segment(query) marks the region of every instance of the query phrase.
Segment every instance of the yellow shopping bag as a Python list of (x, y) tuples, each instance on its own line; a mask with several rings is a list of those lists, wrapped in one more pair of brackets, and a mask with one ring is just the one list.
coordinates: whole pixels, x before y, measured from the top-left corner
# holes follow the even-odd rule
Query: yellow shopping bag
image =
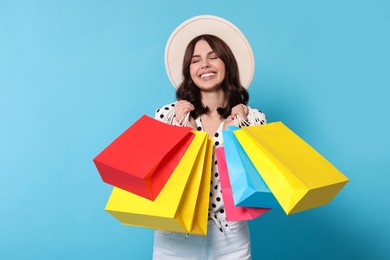
[(212, 140), (209, 136), (208, 141), (205, 160), (204, 161), (203, 177), (202, 178), (197, 201), (193, 226), (191, 234), (203, 235), (207, 235), (208, 217), (209, 204), (210, 196), (210, 186), (212, 166), (213, 145)]
[(327, 160), (320, 154), (281, 122), (266, 124), (267, 125), (245, 127), (233, 132), (260, 174), (276, 198), (287, 215), (323, 205), (329, 203), (337, 194), (349, 180)]
[[(208, 213), (203, 208), (205, 203), (202, 199), (205, 192), (209, 197), (210, 187), (210, 166), (206, 164), (210, 164), (211, 158), (206, 160), (206, 155), (210, 157), (209, 144), (209, 139), (206, 132), (194, 132), (195, 136), (191, 144), (158, 196), (154, 201), (149, 200), (142, 197), (118, 188), (114, 188), (106, 206), (107, 211), (125, 225), (130, 225), (183, 233), (193, 233), (194, 227), (198, 227), (194, 231), (205, 235), (207, 230), (207, 223)], [(208, 179), (208, 189), (202, 186), (204, 179)], [(206, 222), (206, 227), (198, 226)], [(202, 215), (198, 214), (197, 208)]]

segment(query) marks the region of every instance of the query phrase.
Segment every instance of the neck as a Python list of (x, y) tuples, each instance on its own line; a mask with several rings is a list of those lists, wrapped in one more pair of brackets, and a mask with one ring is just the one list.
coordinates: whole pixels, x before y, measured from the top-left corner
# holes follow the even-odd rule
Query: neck
[(218, 107), (224, 107), (225, 103), (225, 101), (224, 92), (221, 90), (217, 91), (209, 92), (203, 92), (201, 93), (203, 105), (208, 107), (210, 113), (217, 113), (217, 111), (216, 111)]

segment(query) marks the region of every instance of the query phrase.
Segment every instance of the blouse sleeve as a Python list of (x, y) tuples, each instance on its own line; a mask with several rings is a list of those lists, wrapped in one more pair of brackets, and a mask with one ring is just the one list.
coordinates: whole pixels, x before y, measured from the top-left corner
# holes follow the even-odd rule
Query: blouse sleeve
[(267, 123), (266, 115), (261, 111), (257, 109), (249, 107), (248, 106), (249, 110), (247, 117), (247, 120), (248, 122), (251, 126), (256, 125), (262, 125)]
[(170, 104), (168, 104), (157, 109), (156, 108), (155, 115), (155, 119), (167, 124), (174, 125), (179, 125), (175, 118), (175, 106), (176, 102)]

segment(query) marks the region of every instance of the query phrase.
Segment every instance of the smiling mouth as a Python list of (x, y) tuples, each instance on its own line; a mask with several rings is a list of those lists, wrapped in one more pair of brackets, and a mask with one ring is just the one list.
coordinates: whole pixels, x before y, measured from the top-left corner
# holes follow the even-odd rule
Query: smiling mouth
[(203, 74), (199, 77), (202, 79), (208, 77), (214, 76), (216, 74), (214, 73), (207, 73)]

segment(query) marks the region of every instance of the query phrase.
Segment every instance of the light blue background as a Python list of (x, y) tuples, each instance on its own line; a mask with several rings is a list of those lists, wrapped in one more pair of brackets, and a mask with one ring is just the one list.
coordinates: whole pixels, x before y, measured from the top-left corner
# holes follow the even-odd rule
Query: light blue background
[(389, 175), (390, 147), (389, 100), (390, 76), (390, 2), (377, 0), (314, 1), (310, 0), (196, 1), (15, 1), (0, 0), (0, 259), (151, 259), (153, 231), (147, 229), (124, 226), (103, 210), (112, 187), (102, 182), (92, 162), (94, 157), (142, 114), (154, 115), (155, 107), (174, 101), (174, 91), (165, 73), (163, 57), (165, 44), (172, 30), (183, 21), (195, 15), (208, 14), (221, 16), (236, 24), (246, 35), (253, 48), (256, 60), (256, 74), (250, 90), (250, 105), (262, 109), (271, 121), (282, 121), (307, 141), (352, 180), (329, 205), (290, 216), (278, 211), (273, 211), (251, 222), (254, 259), (390, 259), (389, 243), (390, 239)]

